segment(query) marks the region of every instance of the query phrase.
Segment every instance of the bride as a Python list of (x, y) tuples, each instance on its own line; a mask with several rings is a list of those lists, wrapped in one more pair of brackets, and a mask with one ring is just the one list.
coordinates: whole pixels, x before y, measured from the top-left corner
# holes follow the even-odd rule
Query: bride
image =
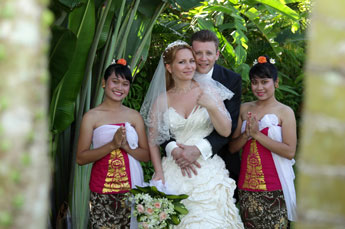
[(197, 160), (199, 167), (196, 174), (192, 177), (184, 176), (180, 167), (176, 164), (172, 155), (167, 155), (161, 159), (159, 145), (173, 137), (178, 144), (193, 145), (211, 133), (215, 129), (221, 135), (226, 137), (230, 135), (231, 129), (231, 118), (224, 105), (223, 100), (232, 98), (233, 93), (212, 79), (193, 79), (196, 67), (194, 54), (190, 46), (182, 41), (175, 41), (166, 48), (162, 56), (153, 78), (141, 109), (141, 113), (148, 128), (150, 153), (155, 172), (152, 180), (162, 180), (169, 190), (177, 194), (186, 194), (190, 196), (183, 201), (189, 212), (175, 228), (199, 228), (244, 228), (233, 198), (234, 191), (236, 187), (235, 181), (229, 178), (224, 161), (217, 155), (205, 160), (201, 157)]

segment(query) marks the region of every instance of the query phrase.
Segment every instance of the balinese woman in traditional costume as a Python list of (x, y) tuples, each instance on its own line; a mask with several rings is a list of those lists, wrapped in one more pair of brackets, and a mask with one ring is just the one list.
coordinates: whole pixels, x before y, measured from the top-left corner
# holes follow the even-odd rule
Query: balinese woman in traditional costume
[(237, 128), (233, 135), (233, 139), (229, 145), (230, 152), (236, 152), (242, 149), (242, 155), (240, 175), (238, 183), (240, 211), (245, 228), (265, 229), (270, 228), (288, 228), (288, 220), (292, 221), (296, 220), (296, 197), (294, 185), (294, 172), (292, 167), (294, 163), (294, 159), (296, 148), (296, 124), (294, 112), (291, 108), (277, 101), (275, 97), (275, 90), (278, 86), (278, 72), (274, 64), (274, 60), (270, 59), (266, 56), (260, 56), (255, 62), (249, 73), (252, 91), (257, 100), (245, 103), (241, 105), (240, 115)]
[(84, 115), (81, 126), (77, 152), (77, 164), (82, 165), (94, 162), (91, 173), (90, 184), (91, 195), (90, 200), (91, 205), (90, 212), (90, 224), (91, 228), (130, 228), (130, 222), (131, 206), (126, 203), (126, 198), (125, 194), (136, 185), (143, 186), (143, 172), (139, 161), (149, 161), (150, 157), (143, 119), (138, 112), (123, 105), (122, 102), (128, 94), (132, 78), (131, 72), (124, 59), (120, 59), (116, 63), (112, 64), (106, 69), (102, 85), (104, 89), (104, 100), (100, 105), (90, 110)]

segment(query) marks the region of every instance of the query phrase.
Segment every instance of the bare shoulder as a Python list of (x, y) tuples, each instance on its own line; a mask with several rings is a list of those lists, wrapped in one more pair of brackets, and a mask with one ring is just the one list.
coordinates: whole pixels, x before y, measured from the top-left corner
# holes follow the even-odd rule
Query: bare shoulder
[(137, 118), (141, 117), (140, 113), (138, 111), (131, 108), (129, 108), (127, 107), (128, 116), (129, 115), (132, 117)]
[(248, 111), (250, 111), (255, 105), (256, 104), (252, 101), (250, 102), (248, 102), (241, 104), (240, 110), (240, 114), (242, 115), (246, 115)]
[(126, 119), (133, 125), (135, 126), (136, 125), (139, 123), (143, 122), (143, 119), (140, 113), (137, 111), (131, 108), (125, 107), (124, 110), (125, 116), (126, 114)]
[(96, 123), (100, 114), (100, 111), (98, 109), (94, 108), (90, 110), (84, 114), (82, 121), (82, 125), (86, 125), (90, 127), (93, 127), (93, 129), (96, 125)]
[(91, 109), (84, 114), (83, 119), (87, 119), (89, 121), (94, 119), (99, 115), (101, 111), (96, 107), (96, 108)]
[(295, 120), (295, 116), (294, 112), (292, 108), (282, 103), (279, 103), (278, 108), (279, 115), (283, 123), (284, 121), (285, 120)]
[(241, 104), (241, 109), (245, 110), (246, 109), (247, 110), (255, 105), (255, 102), (253, 101), (249, 101), (251, 102), (246, 102)]

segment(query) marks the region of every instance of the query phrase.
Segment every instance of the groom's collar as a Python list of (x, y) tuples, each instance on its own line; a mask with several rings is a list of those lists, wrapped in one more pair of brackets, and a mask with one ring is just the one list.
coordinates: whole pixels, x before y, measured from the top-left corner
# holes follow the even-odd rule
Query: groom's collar
[(195, 77), (197, 78), (202, 77), (203, 79), (207, 78), (211, 79), (212, 77), (213, 72), (214, 70), (214, 66), (208, 73), (204, 74), (202, 74), (196, 71), (195, 74), (194, 78)]

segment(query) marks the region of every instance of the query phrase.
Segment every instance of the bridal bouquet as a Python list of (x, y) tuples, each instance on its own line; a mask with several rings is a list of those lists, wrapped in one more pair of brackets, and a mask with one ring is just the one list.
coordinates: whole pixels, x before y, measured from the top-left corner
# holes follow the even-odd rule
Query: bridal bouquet
[(142, 187), (136, 186), (137, 188), (132, 189), (130, 193), (135, 194), (131, 198), (132, 202), (134, 202), (134, 208), (133, 215), (137, 217), (139, 228), (170, 228), (170, 225), (178, 225), (182, 216), (189, 212), (181, 202), (181, 200), (188, 198), (188, 195), (171, 195), (164, 193), (160, 191), (154, 186), (150, 186)]

